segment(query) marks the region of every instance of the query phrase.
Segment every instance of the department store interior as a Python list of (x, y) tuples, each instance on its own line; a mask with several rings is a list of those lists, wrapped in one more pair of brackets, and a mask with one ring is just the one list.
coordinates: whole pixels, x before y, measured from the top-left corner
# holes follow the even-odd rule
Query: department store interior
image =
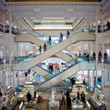
[(0, 110), (110, 110), (110, 0), (45, 0), (0, 0)]

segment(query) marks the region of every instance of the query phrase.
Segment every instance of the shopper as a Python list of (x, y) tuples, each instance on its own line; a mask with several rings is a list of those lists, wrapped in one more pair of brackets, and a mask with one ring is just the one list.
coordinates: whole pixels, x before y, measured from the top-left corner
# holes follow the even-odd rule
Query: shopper
[(101, 51), (99, 51), (98, 58), (99, 56), (99, 61), (101, 61), (102, 55)]
[(44, 50), (44, 53), (47, 49), (47, 46), (45, 42), (44, 44), (44, 48), (43, 46)]
[(31, 100), (31, 95), (29, 90), (26, 96), (27, 96), (28, 104)]
[(67, 108), (67, 109), (71, 109), (71, 100), (69, 91), (67, 89), (66, 96)]
[(34, 98), (36, 98), (36, 91), (34, 91)]
[(89, 61), (89, 53), (87, 52), (86, 56), (88, 63)]
[(108, 56), (105, 50), (104, 57), (104, 61), (107, 62), (107, 56)]
[(1, 91), (1, 88), (0, 91), (0, 99), (2, 95), (3, 95)]
[(53, 64), (50, 64), (49, 67), (49, 73), (51, 73), (52, 75), (53, 71)]
[(60, 33), (60, 42), (64, 41), (63, 40), (63, 35), (64, 34)]
[(69, 38), (70, 33), (67, 29), (67, 38)]
[(65, 106), (65, 97), (64, 92), (61, 91), (62, 98), (61, 99), (61, 105), (63, 105), (64, 104)]
[(77, 95), (77, 100), (80, 100), (80, 94), (78, 90)]
[(78, 57), (76, 53), (75, 55), (75, 62), (79, 61), (78, 60)]
[(49, 36), (49, 45), (51, 45), (51, 36)]
[(107, 30), (109, 30), (110, 28), (110, 22), (108, 20), (107, 22)]
[(85, 79), (83, 79), (83, 83), (85, 86), (86, 82), (85, 84)]
[(81, 100), (84, 104), (85, 102), (85, 96), (84, 91), (82, 91), (81, 96)]
[(28, 74), (30, 74), (31, 70), (29, 68), (28, 70)]
[(25, 80), (27, 80), (27, 76), (28, 76), (27, 72), (25, 72)]
[(41, 54), (41, 50), (42, 48), (40, 44), (39, 49), (39, 54)]
[(96, 56), (95, 52), (93, 52), (93, 58), (95, 61)]

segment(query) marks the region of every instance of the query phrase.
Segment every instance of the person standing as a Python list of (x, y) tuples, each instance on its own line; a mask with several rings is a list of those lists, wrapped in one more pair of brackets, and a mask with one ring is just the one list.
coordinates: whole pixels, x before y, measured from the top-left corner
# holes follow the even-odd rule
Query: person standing
[(69, 38), (70, 33), (67, 29), (67, 38)]
[(40, 44), (39, 49), (39, 54), (41, 54), (41, 50), (42, 48)]
[(0, 99), (2, 95), (3, 95), (1, 91), (1, 88), (0, 91)]
[(88, 63), (89, 61), (89, 53), (87, 52), (86, 56)]
[(27, 76), (28, 76), (27, 72), (25, 72), (25, 80), (27, 80)]
[(77, 100), (80, 100), (80, 94), (78, 90), (77, 95)]
[(71, 100), (69, 91), (67, 89), (66, 96), (67, 108), (67, 109), (71, 109)]
[(83, 79), (83, 83), (85, 86), (86, 82), (85, 84), (85, 79)]
[(47, 46), (45, 42), (44, 44), (44, 48), (43, 46), (44, 50), (44, 53), (47, 49)]
[(49, 36), (49, 43), (51, 46), (51, 36)]
[(29, 90), (26, 96), (27, 96), (28, 104), (30, 102), (32, 98), (30, 92)]
[(62, 98), (61, 101), (61, 105), (63, 105), (64, 104), (65, 106), (65, 97), (64, 93), (61, 91)]
[(75, 55), (75, 62), (79, 61), (78, 60), (78, 57), (76, 53)]
[(93, 58), (95, 61), (96, 54), (95, 56), (95, 52), (93, 52)]
[(99, 51), (98, 58), (99, 56), (99, 61), (101, 61), (102, 55), (101, 51)]
[(60, 42), (64, 41), (63, 40), (63, 35), (64, 34), (60, 33)]
[(36, 98), (36, 91), (34, 91), (34, 98)]
[(85, 102), (85, 95), (83, 90), (81, 94), (81, 99), (84, 104)]

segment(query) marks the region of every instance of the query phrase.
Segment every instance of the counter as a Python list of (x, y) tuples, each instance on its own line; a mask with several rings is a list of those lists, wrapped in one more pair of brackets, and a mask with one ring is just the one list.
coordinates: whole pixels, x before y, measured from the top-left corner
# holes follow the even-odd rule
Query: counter
[(103, 110), (107, 110), (107, 106), (104, 101), (102, 101), (94, 99), (91, 97), (90, 100), (90, 102), (93, 106), (95, 110), (99, 110), (103, 108)]

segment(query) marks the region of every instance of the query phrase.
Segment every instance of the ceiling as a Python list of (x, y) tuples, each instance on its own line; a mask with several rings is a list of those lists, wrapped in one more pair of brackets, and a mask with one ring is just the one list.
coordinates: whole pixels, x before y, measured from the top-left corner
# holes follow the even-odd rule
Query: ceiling
[(43, 17), (42, 19), (38, 19), (35, 17), (31, 17), (29, 18), (23, 18), (24, 20), (27, 24), (28, 25), (32, 28), (31, 29), (38, 31), (39, 29), (39, 31), (42, 30), (72, 30), (83, 21), (84, 18), (80, 18), (72, 17), (68, 19), (66, 19), (63, 17)]
[(101, 2), (103, 0), (5, 0), (8, 2), (49, 2), (47, 1), (52, 2)]

